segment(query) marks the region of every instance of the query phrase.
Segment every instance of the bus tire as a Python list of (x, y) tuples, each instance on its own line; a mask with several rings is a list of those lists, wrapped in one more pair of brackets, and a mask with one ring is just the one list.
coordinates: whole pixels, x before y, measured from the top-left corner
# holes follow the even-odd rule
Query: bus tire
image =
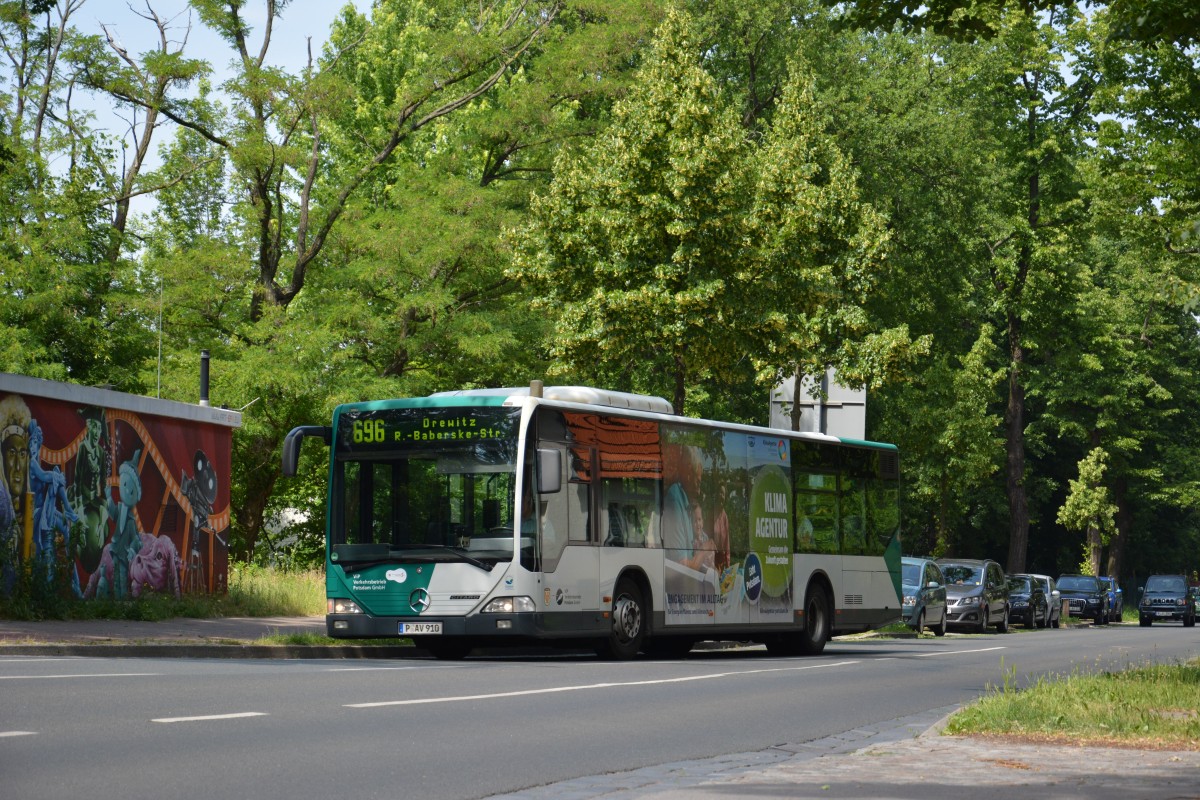
[(805, 629), (798, 637), (800, 653), (804, 655), (819, 655), (823, 650), (831, 635), (831, 622), (829, 598), (823, 587), (812, 585), (808, 591), (805, 607)]
[(614, 592), (612, 608), (612, 626), (609, 634), (598, 649), (598, 653), (603, 657), (615, 660), (629, 660), (635, 658), (642, 647), (646, 632), (646, 625), (648, 616), (645, 602), (642, 592), (633, 581), (623, 578), (618, 583)]
[(431, 641), (427, 639), (419, 643), (438, 660), (462, 660), (472, 651), (473, 647), (469, 642), (457, 639), (451, 639)]

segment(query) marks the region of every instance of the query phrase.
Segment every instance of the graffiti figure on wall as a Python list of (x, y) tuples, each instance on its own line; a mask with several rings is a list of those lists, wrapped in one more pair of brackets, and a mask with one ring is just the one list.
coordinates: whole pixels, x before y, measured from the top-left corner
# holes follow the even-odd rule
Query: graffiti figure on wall
[[(180, 561), (175, 546), (169, 537), (142, 532), (137, 534), (140, 544), (128, 567), (128, 587), (130, 595), (135, 599), (140, 598), (143, 591), (148, 590), (163, 593), (169, 592), (175, 599), (181, 599), (181, 587), (179, 579)], [(103, 554), (98, 569), (91, 577), (83, 595), (85, 599), (108, 596), (120, 585), (117, 580), (112, 543), (104, 547)]]
[[(56, 561), (56, 532), (62, 535), (64, 552), (69, 563), (72, 554), (70, 536), (71, 526), (79, 519), (70, 502), (66, 491), (66, 479), (58, 465), (47, 471), (42, 465), (40, 457), (43, 441), (43, 433), (36, 420), (31, 420), (29, 426), (30, 485), (34, 501), (33, 521), (34, 553), (35, 561), (44, 569), (46, 580), (53, 580)], [(77, 570), (69, 569), (70, 587), (75, 596), (80, 598), (81, 594)]]
[(29, 409), (19, 396), (9, 395), (0, 401), (0, 591), (6, 594), (11, 593), (16, 577), (15, 563), (22, 554), (22, 532), (26, 515), (31, 509), (27, 496), (29, 456), (28, 433), (31, 416)]
[(108, 501), (106, 487), (111, 464), (107, 436), (107, 427), (104, 408), (88, 407), (78, 411), (85, 423), (85, 430), (76, 456), (72, 485), (70, 489), (72, 504), (83, 523), (77, 544), (79, 562), (86, 573), (97, 572), (108, 531)]
[(181, 488), (189, 503), (191, 511), (192, 534), (190, 550), (186, 572), (189, 591), (204, 591), (206, 587), (203, 572), (203, 562), (200, 551), (201, 531), (211, 530), (208, 520), (217, 497), (218, 485), (216, 472), (204, 451), (197, 450), (193, 459), (194, 469), (193, 477), (189, 478), (185, 472), (181, 473)]
[(107, 502), (108, 516), (114, 521), (115, 526), (110, 543), (106, 547), (111, 564), (111, 577), (106, 581), (102, 564), (100, 574), (99, 588), (102, 594), (110, 592), (116, 599), (123, 599), (130, 587), (130, 564), (144, 545), (138, 528), (135, 511), (142, 494), (142, 487), (137, 465), (141, 449), (134, 451), (132, 458), (119, 466), (118, 497)]

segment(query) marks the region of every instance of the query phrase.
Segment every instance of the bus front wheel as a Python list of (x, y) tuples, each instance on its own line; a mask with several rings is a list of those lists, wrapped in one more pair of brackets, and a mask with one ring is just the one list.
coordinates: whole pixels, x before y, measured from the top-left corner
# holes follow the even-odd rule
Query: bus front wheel
[(809, 591), (805, 606), (805, 630), (800, 634), (799, 641), (801, 653), (805, 655), (819, 655), (823, 650), (830, 637), (831, 632), (830, 609), (829, 599), (824, 589), (819, 586), (813, 586)]
[(611, 631), (600, 647), (599, 652), (600, 656), (620, 660), (628, 660), (634, 658), (641, 649), (645, 637), (647, 616), (645, 603), (642, 593), (636, 584), (623, 578), (617, 585), (613, 598)]

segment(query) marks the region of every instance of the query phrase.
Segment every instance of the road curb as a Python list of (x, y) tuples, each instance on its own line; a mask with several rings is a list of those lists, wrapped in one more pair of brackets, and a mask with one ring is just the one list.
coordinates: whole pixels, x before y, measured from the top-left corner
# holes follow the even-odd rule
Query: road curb
[(56, 644), (0, 645), (0, 656), (75, 656), (105, 658), (165, 658), (298, 659), (390, 659), (423, 655), (425, 651), (409, 646), (267, 645), (245, 644), (155, 644), (151, 643), (103, 644), (86, 644), (62, 643)]

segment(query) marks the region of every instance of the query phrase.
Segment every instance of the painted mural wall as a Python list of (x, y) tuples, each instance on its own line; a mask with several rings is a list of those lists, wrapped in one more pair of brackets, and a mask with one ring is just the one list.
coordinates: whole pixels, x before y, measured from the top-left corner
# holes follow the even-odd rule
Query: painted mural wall
[[(5, 375), (0, 382), (0, 591), (11, 592), (20, 569), (28, 568), (37, 579), (63, 582), (62, 589), (79, 598), (137, 598), (146, 593), (224, 593), (227, 587), (230, 510), (229, 484), (232, 430), (241, 419), (236, 413), (205, 409), (193, 414), (190, 406), (79, 387), (63, 388), (62, 397), (43, 396), (59, 384)], [(23, 382), (40, 393), (4, 391)], [(184, 418), (169, 416), (177, 406), (188, 412)], [(205, 421), (211, 415), (221, 422)]]

